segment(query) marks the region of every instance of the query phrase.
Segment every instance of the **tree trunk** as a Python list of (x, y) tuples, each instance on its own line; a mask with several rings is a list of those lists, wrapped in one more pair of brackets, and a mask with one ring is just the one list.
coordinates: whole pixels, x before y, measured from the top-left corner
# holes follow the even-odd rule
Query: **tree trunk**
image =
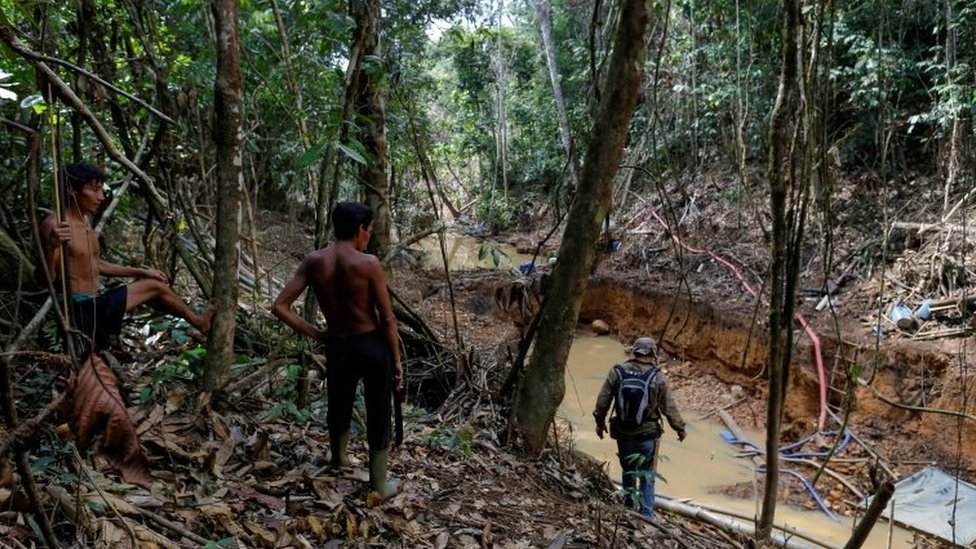
[(790, 228), (787, 221), (788, 193), (795, 183), (792, 140), (793, 130), (791, 123), (798, 115), (799, 60), (801, 16), (798, 0), (784, 0), (784, 29), (782, 69), (778, 92), (771, 119), (768, 175), (772, 224), (772, 239), (769, 262), (770, 292), (769, 325), (769, 393), (767, 406), (766, 469), (762, 511), (757, 527), (757, 539), (761, 544), (768, 540), (772, 530), (775, 512), (779, 471), (777, 456), (783, 409), (788, 381), (791, 354), (793, 299), (791, 290), (795, 291), (795, 285), (789, 281), (797, 275), (789, 270)]
[(565, 394), (565, 367), (589, 273), (596, 257), (596, 245), (601, 225), (609, 209), (613, 182), (621, 160), (630, 122), (639, 92), (646, 49), (646, 31), (650, 16), (644, 0), (622, 0), (622, 9), (607, 79), (594, 121), (576, 198), (569, 214), (556, 266), (540, 312), (541, 321), (533, 352), (517, 390), (514, 411), (515, 426), (530, 451), (537, 453), (543, 449), (554, 414)]
[[(385, 133), (385, 106), (380, 84), (382, 71), (378, 70), (365, 70), (361, 67), (359, 71), (360, 82), (357, 109), (361, 116), (367, 121), (362, 142), (369, 156), (367, 163), (360, 171), (360, 179), (368, 205), (374, 211), (373, 230), (368, 250), (380, 257), (386, 257), (391, 247), (391, 217), (388, 184), (387, 139)], [(362, 2), (354, 2), (354, 10), (357, 26), (363, 28), (365, 40), (363, 54), (360, 58), (360, 62), (366, 59), (376, 60), (381, 58), (381, 49), (379, 41), (380, 8), (379, 0), (366, 0)]]
[(507, 132), (506, 109), (506, 84), (505, 61), (503, 53), (503, 30), (502, 21), (504, 13), (504, 0), (499, 0), (498, 8), (497, 47), (497, 79), (496, 83), (498, 112), (497, 119), (497, 167), (502, 180), (503, 195), (506, 200), (508, 199), (508, 186), (507, 171), (508, 167), (507, 156)]
[(578, 162), (576, 156), (560, 82), (556, 57), (551, 35), (550, 6), (549, 0), (536, 0), (536, 10), (539, 21), (544, 51), (553, 91), (554, 100), (559, 121), (561, 139), (567, 155), (573, 187), (578, 187), (580, 178)]
[(212, 390), (224, 384), (232, 361), (238, 289), (237, 276), (239, 257), (238, 243), (240, 227), (240, 191), (243, 181), (241, 149), (241, 116), (242, 82), (240, 72), (240, 54), (238, 38), (238, 16), (236, 0), (214, 0), (212, 7), (217, 35), (217, 75), (215, 83), (215, 119), (214, 136), (216, 145), (217, 175), (217, 207), (215, 256), (213, 272), (213, 297), (218, 307), (208, 339), (204, 378), (205, 388)]

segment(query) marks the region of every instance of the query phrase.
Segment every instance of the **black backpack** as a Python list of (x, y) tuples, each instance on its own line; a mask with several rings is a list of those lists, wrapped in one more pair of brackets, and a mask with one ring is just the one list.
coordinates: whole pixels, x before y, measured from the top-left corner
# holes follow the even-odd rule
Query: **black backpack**
[(627, 428), (636, 428), (642, 424), (648, 403), (650, 388), (659, 370), (656, 366), (644, 371), (638, 372), (629, 370), (620, 365), (614, 367), (619, 382), (617, 394), (615, 399), (616, 403), (616, 417), (621, 426)]

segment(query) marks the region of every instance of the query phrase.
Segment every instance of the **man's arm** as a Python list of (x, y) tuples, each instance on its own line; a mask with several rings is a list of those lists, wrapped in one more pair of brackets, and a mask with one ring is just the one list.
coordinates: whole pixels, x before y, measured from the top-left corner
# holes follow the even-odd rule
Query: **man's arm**
[(306, 258), (299, 267), (295, 275), (285, 285), (275, 300), (272, 309), (272, 314), (296, 332), (315, 341), (324, 341), (324, 333), (308, 322), (290, 308), (292, 304), (307, 289), (307, 265), (308, 259)]
[(395, 387), (399, 388), (403, 380), (403, 370), (401, 362), (397, 321), (393, 311), (390, 296), (379, 260), (374, 256), (370, 256), (369, 271), (370, 288), (376, 304), (382, 326), (385, 330), (388, 342), (394, 361), (394, 375)]
[(606, 418), (615, 393), (615, 387), (618, 382), (617, 375), (612, 367), (608, 373), (597, 399), (593, 415), (597, 424), (597, 434), (599, 438), (603, 439), (603, 434), (606, 430)]
[(675, 430), (678, 435), (679, 441), (683, 441), (686, 435), (686, 426), (671, 392), (667, 378), (661, 373), (659, 373), (661, 385), (661, 395), (662, 405), (660, 409), (671, 427)]

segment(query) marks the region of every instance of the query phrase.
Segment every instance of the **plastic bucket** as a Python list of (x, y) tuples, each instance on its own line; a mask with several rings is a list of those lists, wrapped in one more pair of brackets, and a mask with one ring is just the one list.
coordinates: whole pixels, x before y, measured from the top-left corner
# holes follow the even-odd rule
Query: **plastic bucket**
[(915, 324), (914, 318), (910, 309), (902, 304), (897, 304), (891, 309), (890, 318), (897, 327), (902, 330), (907, 330), (913, 328)]

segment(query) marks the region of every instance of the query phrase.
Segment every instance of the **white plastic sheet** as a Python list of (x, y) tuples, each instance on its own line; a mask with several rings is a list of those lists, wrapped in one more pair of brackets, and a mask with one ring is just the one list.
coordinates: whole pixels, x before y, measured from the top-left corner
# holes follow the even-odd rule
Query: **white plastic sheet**
[[(935, 467), (928, 467), (900, 481), (895, 485), (894, 502), (894, 520), (967, 548), (976, 541), (976, 491), (976, 487), (960, 480)], [(891, 508), (890, 503), (882, 515), (890, 519)], [(953, 533), (953, 521), (956, 526)]]

